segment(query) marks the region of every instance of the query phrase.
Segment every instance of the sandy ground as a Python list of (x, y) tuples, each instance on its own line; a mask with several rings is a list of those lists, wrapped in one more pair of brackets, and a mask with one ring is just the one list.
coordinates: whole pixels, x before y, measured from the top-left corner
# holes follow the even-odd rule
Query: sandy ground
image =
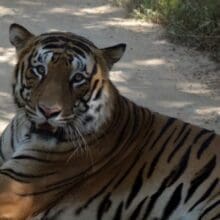
[(111, 74), (112, 79), (123, 94), (140, 104), (148, 107), (153, 110), (172, 116), (180, 118), (192, 123), (197, 124), (210, 129), (214, 129), (220, 134), (220, 66), (209, 60), (207, 56), (195, 51), (169, 43), (164, 36), (163, 29), (159, 26), (129, 19), (126, 18), (126, 13), (121, 9), (113, 7), (103, 0), (61, 0), (40, 0), (36, 1), (24, 0), (0, 0), (0, 107), (0, 132), (4, 128), (14, 113), (14, 109), (11, 96), (10, 79), (15, 61), (14, 50), (8, 42), (8, 28), (11, 23), (16, 22), (25, 26), (35, 33), (39, 33), (56, 30), (69, 31), (84, 35), (96, 43), (98, 46), (103, 47), (123, 42), (127, 43), (127, 52), (121, 61), (116, 65)]

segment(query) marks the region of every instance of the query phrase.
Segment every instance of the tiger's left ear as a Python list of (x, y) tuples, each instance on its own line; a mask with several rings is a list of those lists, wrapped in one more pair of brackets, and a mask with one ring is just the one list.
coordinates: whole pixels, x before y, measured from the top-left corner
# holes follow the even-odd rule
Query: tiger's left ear
[(16, 47), (17, 52), (23, 48), (24, 48), (29, 39), (30, 39), (35, 36), (27, 30), (27, 29), (22, 26), (18, 24), (14, 23), (13, 25), (12, 23), (9, 29), (9, 39), (12, 45)]
[(126, 48), (126, 44), (122, 44), (124, 43), (120, 44), (110, 47), (101, 49), (102, 52), (108, 66), (109, 70), (112, 68), (113, 64), (120, 60), (124, 53)]

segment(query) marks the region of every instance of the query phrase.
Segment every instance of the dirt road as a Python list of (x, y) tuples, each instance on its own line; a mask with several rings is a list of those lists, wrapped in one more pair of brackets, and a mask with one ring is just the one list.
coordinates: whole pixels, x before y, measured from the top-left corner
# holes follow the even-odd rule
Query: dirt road
[(26, 0), (0, 0), (0, 7), (0, 107), (0, 132), (4, 128), (13, 115), (14, 109), (12, 102), (10, 84), (10, 79), (15, 61), (14, 50), (9, 43), (8, 38), (8, 28), (10, 24), (14, 22), (22, 24), (35, 33), (39, 33), (56, 30), (69, 31), (84, 35), (101, 47), (109, 46), (118, 43), (123, 42), (127, 43), (127, 52), (121, 61), (116, 65), (111, 74), (111, 78), (116, 84), (122, 93), (138, 103), (156, 111), (180, 118), (193, 123), (215, 130), (220, 134), (220, 67), (208, 59), (205, 55), (170, 43), (164, 37), (162, 28), (158, 26), (126, 18), (126, 14), (122, 9), (114, 8), (103, 0), (61, 0), (40, 0), (36, 1)]

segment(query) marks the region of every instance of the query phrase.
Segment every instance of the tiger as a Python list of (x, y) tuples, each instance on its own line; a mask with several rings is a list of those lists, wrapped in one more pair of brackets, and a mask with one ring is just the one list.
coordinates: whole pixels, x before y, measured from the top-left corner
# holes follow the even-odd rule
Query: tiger
[(0, 219), (15, 220), (193, 220), (220, 220), (220, 136), (214, 132), (166, 115), (159, 113), (138, 105), (122, 95), (110, 79), (110, 73), (114, 64), (122, 58), (127, 46), (123, 43), (104, 48), (97, 47), (93, 42), (82, 36), (69, 32), (47, 32), (36, 36), (20, 24), (12, 23), (9, 29), (9, 40), (15, 48), (17, 56), (17, 61), (12, 79), (12, 94), (16, 108), (16, 112), (14, 117), (1, 135), (0, 146)]

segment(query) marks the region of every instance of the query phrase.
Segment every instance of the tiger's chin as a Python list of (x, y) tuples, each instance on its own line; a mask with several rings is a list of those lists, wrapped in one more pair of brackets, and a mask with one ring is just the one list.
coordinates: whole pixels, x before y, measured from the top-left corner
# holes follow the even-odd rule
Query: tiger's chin
[(32, 126), (32, 132), (40, 136), (41, 138), (46, 139), (54, 138), (61, 139), (63, 138), (63, 129), (60, 127), (56, 127), (47, 122), (46, 122), (39, 124), (33, 123)]

